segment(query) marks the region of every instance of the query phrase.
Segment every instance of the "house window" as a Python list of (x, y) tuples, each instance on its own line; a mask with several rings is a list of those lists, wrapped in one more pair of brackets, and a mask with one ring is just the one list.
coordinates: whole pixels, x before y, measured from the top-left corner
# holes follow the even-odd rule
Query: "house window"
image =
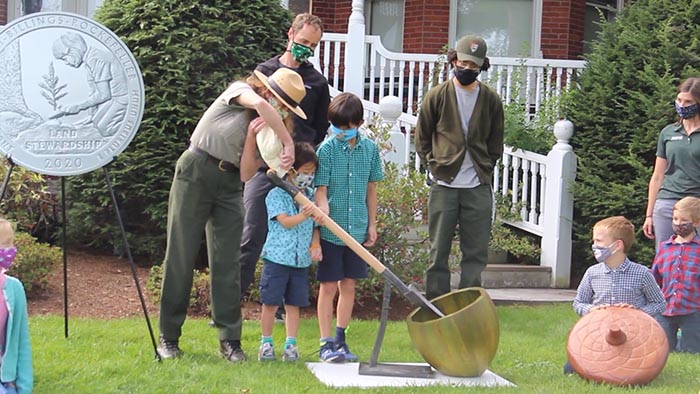
[(312, 0), (281, 0), (282, 6), (290, 10), (292, 13), (297, 14), (311, 12), (311, 6)]
[(601, 29), (599, 23), (601, 19), (605, 21), (611, 21), (615, 19), (624, 6), (625, 0), (588, 0), (586, 4), (584, 20), (584, 53), (590, 53), (592, 46), (592, 42), (596, 40), (598, 34)]
[(7, 4), (8, 22), (28, 14), (36, 12), (57, 11), (61, 11), (70, 12), (86, 16), (92, 16), (95, 8), (101, 4), (103, 0), (8, 0)]
[(539, 36), (541, 13), (541, 0), (451, 0), (451, 16), (455, 19), (451, 24), (451, 47), (461, 37), (468, 34), (475, 34), (481, 36), (488, 45), (488, 56), (519, 57), (537, 56), (539, 52)]
[(399, 52), (403, 52), (403, 30), (404, 0), (364, 0), (364, 13), (366, 34), (380, 36), (383, 46), (390, 51)]

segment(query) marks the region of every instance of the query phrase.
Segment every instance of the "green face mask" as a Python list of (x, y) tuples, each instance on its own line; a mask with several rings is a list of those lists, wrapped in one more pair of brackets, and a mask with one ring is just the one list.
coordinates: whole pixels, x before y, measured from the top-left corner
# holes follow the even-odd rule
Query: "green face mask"
[(291, 53), (295, 61), (302, 63), (306, 62), (311, 55), (312, 57), (313, 51), (311, 48), (304, 45), (292, 42), (291, 49)]

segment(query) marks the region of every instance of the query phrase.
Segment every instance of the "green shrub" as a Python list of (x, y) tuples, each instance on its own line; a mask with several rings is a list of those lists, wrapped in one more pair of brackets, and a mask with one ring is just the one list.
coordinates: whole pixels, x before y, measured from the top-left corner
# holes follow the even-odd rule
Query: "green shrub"
[[(4, 216), (17, 224), (18, 230), (28, 233), (42, 241), (50, 242), (55, 240), (58, 225), (57, 220), (57, 209), (58, 199), (55, 194), (50, 192), (47, 183), (47, 177), (19, 166), (14, 166), (0, 208)], [(5, 159), (0, 167), (0, 179), (4, 181), (9, 165)]]
[[(192, 288), (190, 292), (190, 300), (188, 314), (195, 316), (207, 316), (211, 314), (210, 297), (210, 280), (208, 270), (199, 271), (194, 269), (194, 275)], [(157, 305), (160, 301), (161, 295), (161, 288), (163, 276), (163, 265), (154, 265), (151, 269), (146, 285), (150, 300)]]
[[(146, 105), (139, 131), (130, 145), (108, 168), (134, 254), (158, 256), (164, 251), (168, 195), (176, 159), (187, 147), (189, 138), (198, 120), (209, 105), (230, 82), (250, 73), (257, 64), (283, 51), (292, 16), (277, 0), (226, 1), (222, 0), (193, 1), (189, 0), (105, 0), (94, 17), (118, 35), (131, 50), (139, 65), (144, 79)], [(121, 247), (121, 237), (102, 171), (97, 171), (70, 179), (69, 192), (70, 238), (81, 244), (111, 251), (113, 246)]]
[(17, 255), (13, 264), (8, 272), (11, 275), (16, 277), (22, 281), (29, 297), (31, 297), (33, 293), (46, 288), (49, 278), (56, 268), (62, 261), (62, 253), (60, 248), (39, 242), (29, 234), (18, 231), (15, 235), (15, 244), (17, 248)]
[(580, 89), (574, 90), (568, 108), (568, 115), (576, 129), (572, 143), (579, 159), (575, 187), (573, 268), (575, 273), (582, 273), (593, 260), (590, 256), (591, 230), (594, 223), (608, 216), (623, 215), (633, 222), (637, 230), (637, 242), (631, 252), (631, 258), (643, 264), (650, 264), (654, 254), (653, 243), (642, 235), (641, 229), (645, 216), (648, 184), (654, 164), (657, 138), (661, 129), (675, 118), (674, 101), (676, 88), (682, 79), (700, 74), (700, 12), (700, 3), (694, 0), (637, 0), (625, 9), (613, 23), (602, 22), (600, 35), (593, 44), (592, 52), (586, 56), (587, 65), (579, 81)]

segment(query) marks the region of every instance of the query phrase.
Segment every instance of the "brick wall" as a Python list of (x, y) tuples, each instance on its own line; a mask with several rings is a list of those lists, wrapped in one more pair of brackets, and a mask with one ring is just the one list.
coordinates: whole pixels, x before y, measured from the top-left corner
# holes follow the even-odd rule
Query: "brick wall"
[[(545, 58), (566, 59), (579, 59), (583, 51), (583, 40), (585, 0), (543, 0), (543, 7), (541, 41), (541, 50)], [(405, 7), (403, 51), (409, 53), (438, 53), (445, 44), (453, 45), (455, 43), (448, 42), (450, 6), (450, 0), (405, 0)], [(324, 21), (325, 31), (343, 33), (347, 32), (347, 22), (351, 12), (352, 0), (314, 0), (313, 5), (313, 13)]]
[(421, 0), (406, 0), (405, 6), (404, 29), (404, 40), (403, 42), (404, 52), (413, 53), (438, 53), (444, 45), (448, 43), (450, 3), (450, 0), (440, 0), (428, 2)]
[(7, 24), (7, 0), (0, 0), (0, 25), (4, 25)]
[(543, 0), (542, 30), (541, 33), (541, 48), (544, 58), (567, 59), (576, 59), (580, 57), (583, 51), (583, 40), (585, 0)]

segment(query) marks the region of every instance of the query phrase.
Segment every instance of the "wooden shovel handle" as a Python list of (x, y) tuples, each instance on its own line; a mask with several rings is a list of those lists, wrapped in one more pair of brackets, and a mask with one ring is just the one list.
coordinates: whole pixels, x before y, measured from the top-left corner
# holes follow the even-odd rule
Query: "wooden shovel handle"
[(341, 227), (312, 202), (293, 184), (278, 177), (274, 171), (268, 170), (267, 174), (274, 184), (284, 189), (300, 206), (304, 207), (310, 204), (314, 207), (314, 214), (323, 218), (323, 225), (339, 238), (354, 252), (376, 271), (382, 275), (387, 268), (361, 244), (358, 242)]

